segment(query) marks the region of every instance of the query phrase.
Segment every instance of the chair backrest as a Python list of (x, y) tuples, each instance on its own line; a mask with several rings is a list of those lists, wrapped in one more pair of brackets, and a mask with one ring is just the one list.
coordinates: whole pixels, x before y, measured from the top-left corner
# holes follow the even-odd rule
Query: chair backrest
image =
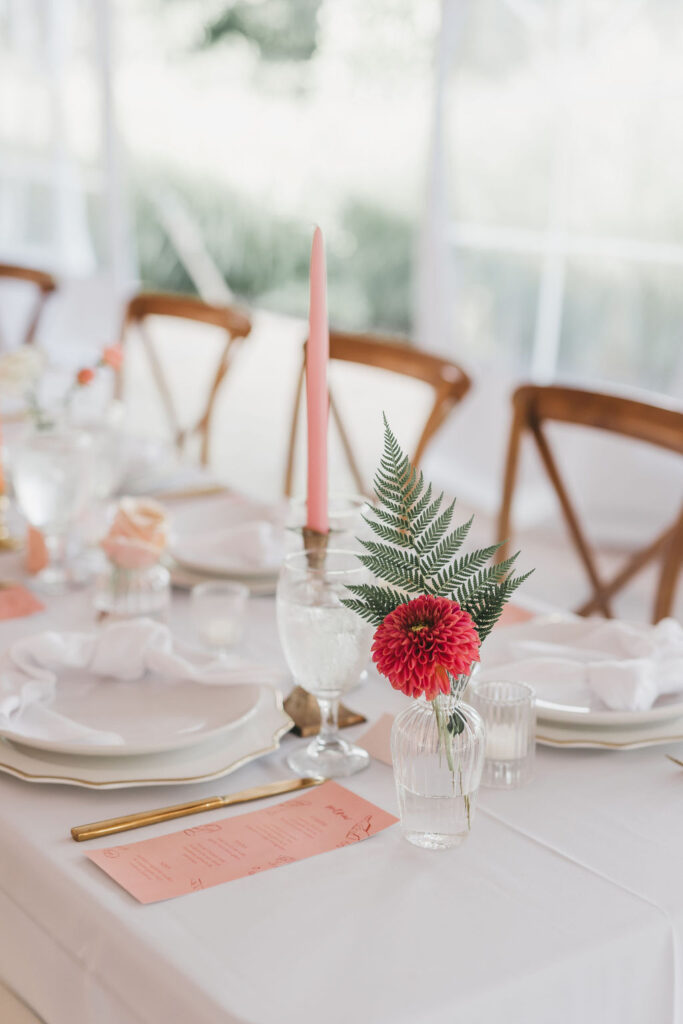
[[(422, 381), (433, 388), (434, 400), (419, 438), (413, 457), (413, 463), (418, 466), (428, 444), (454, 406), (464, 397), (471, 385), (470, 379), (463, 369), (455, 363), (422, 351), (394, 338), (381, 337), (377, 335), (330, 331), (330, 360), (352, 363), (381, 369)], [(294, 471), (294, 459), (297, 432), (305, 375), (306, 347), (304, 343), (303, 361), (298, 379), (290, 435), (284, 485), (284, 494), (291, 497)], [(368, 494), (370, 490), (363, 479), (336, 401), (330, 387), (330, 412), (339, 432), (342, 446), (359, 493)]]
[(21, 281), (34, 286), (37, 293), (36, 301), (29, 316), (28, 323), (24, 333), (23, 344), (33, 344), (37, 328), (45, 305), (49, 296), (57, 290), (57, 281), (52, 275), (44, 271), (16, 265), (0, 263), (0, 279)]
[(516, 479), (520, 446), (525, 432), (530, 433), (559, 502), (571, 538), (585, 569), (592, 588), (592, 596), (577, 611), (581, 616), (599, 612), (608, 617), (612, 616), (610, 601), (638, 572), (655, 559), (661, 559), (661, 564), (652, 620), (657, 621), (671, 612), (683, 556), (683, 509), (675, 509), (676, 519), (650, 543), (634, 554), (612, 580), (604, 581), (598, 572), (594, 558), (559, 470), (543, 426), (546, 421), (578, 425), (603, 430), (641, 441), (683, 455), (683, 411), (670, 407), (652, 405), (624, 397), (559, 386), (542, 386), (524, 385), (513, 394), (513, 419), (509, 442), (498, 530), (499, 541), (506, 542), (498, 557), (505, 558), (510, 528), (511, 508)]
[[(200, 458), (203, 465), (209, 462), (210, 426), (214, 407), (220, 386), (228, 371), (234, 345), (240, 339), (246, 338), (251, 330), (251, 322), (244, 313), (232, 307), (212, 305), (192, 296), (155, 293), (139, 293), (128, 302), (125, 313), (121, 333), (122, 345), (131, 327), (135, 327), (139, 332), (146, 355), (178, 450), (182, 449), (188, 437), (195, 433), (200, 436), (201, 444)], [(159, 354), (146, 327), (148, 317), (167, 317), (184, 319), (213, 326), (222, 330), (226, 337), (209, 389), (206, 405), (196, 425), (188, 430), (182, 428)], [(121, 397), (122, 375), (118, 374), (117, 379), (118, 397)]]

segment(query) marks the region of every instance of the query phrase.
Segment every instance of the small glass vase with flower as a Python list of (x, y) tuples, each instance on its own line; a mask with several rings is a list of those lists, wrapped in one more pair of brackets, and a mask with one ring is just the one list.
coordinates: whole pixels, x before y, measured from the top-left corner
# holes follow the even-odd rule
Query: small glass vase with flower
[(485, 753), (485, 731), (480, 715), (463, 700), (481, 645), (494, 627), (508, 599), (530, 573), (513, 577), (511, 571), (517, 555), (490, 566), (498, 544), (458, 556), (473, 519), (451, 530), (455, 502), (445, 505), (443, 493), (436, 497), (401, 449), (385, 418), (384, 452), (374, 483), (379, 503), (369, 508), (366, 521), (378, 539), (359, 541), (365, 551), (357, 557), (374, 574), (375, 582), (347, 586), (351, 595), (343, 602), (376, 627), (371, 653), (378, 670), (395, 689), (414, 699), (394, 718), (391, 740), (393, 766), (403, 834), (412, 844), (431, 849), (443, 849), (461, 844), (471, 830)]
[(170, 574), (160, 561), (168, 542), (168, 528), (165, 510), (157, 501), (125, 497), (120, 500), (111, 526), (101, 545), (108, 561), (107, 569), (98, 580), (95, 596), (95, 606), (102, 613), (119, 618), (142, 616), (165, 617), (170, 601)]

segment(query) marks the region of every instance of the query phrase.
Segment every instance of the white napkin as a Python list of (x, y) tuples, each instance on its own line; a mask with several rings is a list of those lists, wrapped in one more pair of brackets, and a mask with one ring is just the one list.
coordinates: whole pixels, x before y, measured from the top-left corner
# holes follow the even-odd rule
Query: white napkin
[(209, 565), (218, 571), (233, 572), (241, 570), (248, 571), (278, 568), (284, 553), (284, 541), (282, 528), (274, 523), (264, 520), (255, 520), (181, 538), (174, 546), (174, 554), (178, 561), (196, 565)]
[(683, 627), (673, 619), (664, 619), (655, 626), (631, 624), (614, 620), (585, 619), (575, 616), (556, 616), (536, 620), (499, 633), (496, 643), (482, 649), (482, 664), (476, 680), (497, 679), (526, 682), (535, 687), (538, 697), (562, 702), (570, 692), (574, 698), (584, 694), (595, 697), (609, 710), (649, 710), (660, 696), (683, 692)]
[(94, 744), (119, 745), (125, 741), (117, 734), (89, 728), (58, 713), (49, 706), (55, 696), (59, 673), (65, 669), (77, 670), (114, 680), (139, 681), (144, 686), (144, 678), (153, 675), (170, 681), (191, 680), (204, 684), (225, 685), (233, 683), (275, 684), (278, 680), (277, 673), (259, 666), (240, 664), (228, 667), (215, 663), (199, 667), (174, 652), (173, 638), (167, 626), (148, 618), (110, 624), (97, 633), (61, 633), (50, 631), (28, 636), (16, 642), (0, 665), (0, 724), (17, 736), (81, 741)]

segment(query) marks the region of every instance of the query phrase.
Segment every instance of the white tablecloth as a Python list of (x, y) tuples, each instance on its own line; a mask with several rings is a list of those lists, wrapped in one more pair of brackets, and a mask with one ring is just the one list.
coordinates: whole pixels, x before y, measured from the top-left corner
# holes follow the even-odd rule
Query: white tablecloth
[[(141, 906), (85, 858), (85, 847), (70, 840), (69, 827), (75, 824), (213, 793), (227, 792), (286, 776), (283, 754), (300, 740), (286, 737), (281, 750), (220, 781), (199, 786), (98, 792), (68, 787), (33, 785), (0, 774), (0, 977), (50, 1024), (371, 1024), (501, 1024), (502, 1020), (532, 1024), (666, 1024), (683, 1019), (679, 993), (682, 961), (683, 887), (681, 880), (683, 772), (664, 758), (665, 748), (623, 753), (539, 749), (536, 781), (517, 792), (482, 791), (471, 837), (457, 850), (434, 854), (408, 845), (394, 826), (367, 842), (160, 904)], [(82, 626), (93, 619), (86, 593), (52, 603), (49, 613), (0, 625), (0, 644), (48, 625)], [(247, 649), (280, 661), (272, 599), (252, 599)], [(397, 811), (391, 769), (376, 762), (348, 782), (349, 787), (388, 810)], [(373, 720), (382, 712), (396, 710), (403, 699), (375, 675), (346, 701)], [(186, 630), (185, 598), (175, 596), (174, 621)], [(175, 822), (140, 831), (138, 839), (174, 830)], [(95, 842), (102, 846), (137, 838), (130, 834)], [(347, 732), (357, 738), (365, 726)]]

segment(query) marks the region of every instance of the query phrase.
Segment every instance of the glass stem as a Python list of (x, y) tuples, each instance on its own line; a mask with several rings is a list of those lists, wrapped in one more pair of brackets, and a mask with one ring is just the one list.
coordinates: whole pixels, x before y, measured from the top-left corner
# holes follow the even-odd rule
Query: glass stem
[(66, 570), (66, 551), (67, 543), (65, 534), (56, 534), (52, 533), (45, 536), (45, 542), (49, 558), (48, 567), (56, 573), (62, 575)]
[(339, 698), (331, 699), (318, 698), (321, 719), (320, 730), (318, 736), (318, 743), (322, 746), (328, 746), (337, 742), (339, 733), (338, 720)]

